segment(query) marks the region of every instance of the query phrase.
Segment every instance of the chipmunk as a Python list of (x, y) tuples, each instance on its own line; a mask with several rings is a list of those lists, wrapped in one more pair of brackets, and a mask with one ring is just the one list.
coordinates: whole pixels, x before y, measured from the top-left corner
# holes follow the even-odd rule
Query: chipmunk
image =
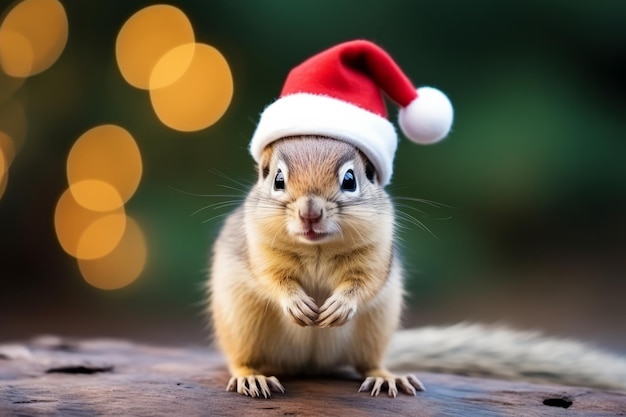
[(360, 389), (377, 394), (385, 382), (390, 395), (397, 396), (397, 387), (411, 395), (424, 387), (414, 376), (395, 376), (381, 365), (386, 346), (399, 322), (403, 294), (401, 268), (393, 246), (394, 222), (393, 208), (387, 193), (380, 187), (373, 166), (355, 147), (340, 141), (318, 137), (298, 137), (275, 142), (264, 151), (259, 169), (259, 178), (242, 207), (229, 217), (215, 245), (211, 284), (211, 311), (218, 341), (227, 357), (232, 377), (227, 389), (254, 396), (269, 396), (269, 387), (282, 391), (283, 387), (275, 377), (265, 377), (266, 373), (299, 373), (309, 370), (331, 370), (343, 365), (352, 365), (367, 378)]
[(403, 269), (396, 249), (394, 205), (384, 188), (390, 181), (397, 138), (394, 128), (387, 119), (380, 89), (401, 105), (400, 122), (402, 130), (411, 140), (426, 144), (440, 140), (450, 131), (453, 110), (446, 96), (431, 88), (415, 89), (387, 54), (368, 41), (351, 41), (322, 52), (291, 71), (280, 98), (265, 109), (251, 141), (250, 151), (257, 164), (258, 178), (242, 205), (227, 218), (213, 248), (209, 288), (209, 310), (217, 344), (225, 355), (231, 375), (227, 390), (254, 397), (270, 397), (272, 392), (285, 392), (276, 375), (329, 372), (350, 365), (365, 378), (359, 389), (376, 396), (383, 390), (395, 398), (399, 392), (414, 395), (425, 387), (414, 375), (394, 374), (387, 369), (428, 370), (610, 388), (626, 389), (626, 361), (610, 354), (597, 351), (576, 342), (543, 338), (532, 333), (470, 325), (398, 331), (403, 301)]

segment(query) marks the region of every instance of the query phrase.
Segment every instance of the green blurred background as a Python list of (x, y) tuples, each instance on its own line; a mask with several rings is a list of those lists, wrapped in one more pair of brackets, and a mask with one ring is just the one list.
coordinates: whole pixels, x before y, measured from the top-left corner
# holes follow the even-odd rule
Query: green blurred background
[[(29, 79), (0, 104), (0, 115), (17, 99), (24, 106), (29, 132), (10, 169), (6, 191), (0, 199), (0, 341), (47, 333), (77, 336), (113, 336), (169, 344), (205, 343), (207, 336), (203, 314), (204, 285), (211, 244), (228, 208), (196, 210), (232, 198), (200, 196), (215, 194), (243, 195), (256, 174), (246, 148), (261, 110), (278, 95), (287, 71), (305, 58), (338, 42), (362, 37), (383, 45), (416, 84), (434, 85), (447, 93), (455, 106), (455, 125), (449, 138), (434, 147), (416, 146), (401, 138), (390, 192), (393, 196), (429, 199), (445, 205), (438, 208), (399, 198), (399, 209), (420, 219), (433, 234), (405, 222), (400, 234), (408, 271), (407, 325), (454, 323), (462, 320), (506, 323), (560, 335), (584, 338), (626, 353), (626, 3), (622, 0), (574, 1), (334, 1), (170, 1), (191, 19), (197, 40), (218, 48), (229, 63), (234, 79), (234, 96), (227, 113), (217, 124), (196, 133), (177, 132), (163, 125), (154, 114), (147, 93), (125, 83), (115, 61), (115, 41), (120, 28), (133, 13), (155, 2), (64, 1), (69, 23), (69, 40), (59, 60), (48, 70)], [(75, 262), (58, 244), (53, 221), (56, 202), (67, 186), (65, 170), (68, 151), (83, 132), (101, 123), (116, 123), (132, 133), (142, 153), (144, 172), (139, 188), (125, 209), (141, 224), (148, 242), (148, 262), (141, 276), (129, 286), (113, 291), (98, 290), (83, 280)]]

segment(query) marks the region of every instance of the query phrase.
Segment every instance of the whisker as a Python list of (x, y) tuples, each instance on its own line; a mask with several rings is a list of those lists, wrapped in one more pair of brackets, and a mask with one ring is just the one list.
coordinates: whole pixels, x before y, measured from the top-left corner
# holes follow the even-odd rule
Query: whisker
[(239, 192), (243, 194), (247, 193), (249, 191), (245, 189), (244, 190), (231, 186), (223, 184), (218, 184), (217, 186), (221, 188), (229, 189), (230, 190)]
[(423, 222), (411, 215), (407, 213), (400, 211), (397, 212), (399, 218), (408, 222), (416, 226), (430, 234), (433, 237), (438, 240), (440, 240)]
[(226, 216), (230, 214), (231, 213), (222, 213), (205, 220), (204, 220), (200, 223), (203, 224), (204, 224), (212, 221), (218, 218)]
[(392, 200), (402, 200), (415, 202), (424, 204), (436, 208), (440, 208), (442, 207), (455, 209), (456, 207), (442, 203), (437, 202), (430, 200), (419, 198), (403, 196), (394, 196), (393, 195)]
[[(207, 194), (195, 193), (182, 190), (172, 186), (166, 186), (170, 189), (178, 193), (195, 197), (209, 197), (213, 198), (234, 197), (243, 197), (240, 195), (234, 195), (212, 194)], [(237, 190), (235, 191), (239, 191), (241, 190)]]
[(209, 205), (205, 206), (193, 212), (190, 216), (194, 216), (206, 210), (211, 209), (218, 210), (224, 208), (241, 204), (241, 201), (225, 201), (223, 202), (216, 203)]
[(430, 217), (429, 216), (429, 214), (423, 210), (419, 209), (408, 204), (400, 203), (395, 202), (395, 207), (401, 207), (410, 209), (415, 211), (424, 216)]
[(401, 203), (397, 203), (395, 204), (396, 208), (401, 207), (403, 208), (412, 210), (429, 219), (436, 220), (448, 220), (452, 219), (452, 216), (440, 217), (434, 216), (424, 211), (410, 205)]
[(248, 189), (253, 185), (253, 182), (240, 180), (237, 180), (216, 169), (211, 170), (216, 174), (223, 178), (228, 180), (242, 187), (247, 190)]

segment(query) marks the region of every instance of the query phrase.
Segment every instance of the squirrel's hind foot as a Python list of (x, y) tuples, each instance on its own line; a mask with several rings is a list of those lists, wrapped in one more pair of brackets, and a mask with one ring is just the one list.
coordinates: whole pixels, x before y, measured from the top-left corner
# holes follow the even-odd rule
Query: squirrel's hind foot
[(395, 375), (383, 370), (377, 370), (366, 373), (367, 377), (360, 387), (358, 392), (371, 391), (371, 396), (378, 396), (384, 385), (387, 385), (388, 391), (388, 395), (395, 398), (398, 394), (398, 388), (403, 392), (409, 395), (415, 396), (417, 391), (425, 391), (425, 387), (423, 385), (415, 376), (411, 374), (404, 376)]
[(262, 396), (267, 399), (271, 396), (271, 391), (284, 393), (285, 389), (276, 377), (273, 376), (269, 377), (262, 375), (248, 375), (246, 376), (232, 376), (226, 388), (227, 391), (236, 391), (237, 393), (256, 398)]

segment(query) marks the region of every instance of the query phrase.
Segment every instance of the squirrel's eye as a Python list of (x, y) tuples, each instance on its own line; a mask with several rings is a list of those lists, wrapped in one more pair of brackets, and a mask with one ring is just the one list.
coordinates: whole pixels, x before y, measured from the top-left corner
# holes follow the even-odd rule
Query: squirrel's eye
[(277, 190), (284, 190), (285, 188), (285, 180), (284, 175), (280, 169), (278, 169), (277, 173), (274, 180), (274, 189)]
[(354, 192), (357, 188), (357, 184), (356, 179), (354, 173), (352, 169), (348, 169), (345, 173), (341, 184), (341, 190), (344, 191)]

